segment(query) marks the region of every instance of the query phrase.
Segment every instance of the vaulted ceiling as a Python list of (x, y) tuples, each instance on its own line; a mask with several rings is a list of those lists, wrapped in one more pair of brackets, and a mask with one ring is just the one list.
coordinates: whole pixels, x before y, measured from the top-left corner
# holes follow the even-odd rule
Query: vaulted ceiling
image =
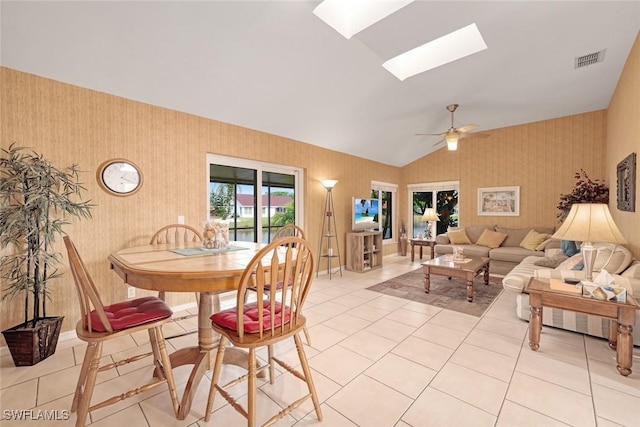
[[(400, 167), (443, 146), (433, 147), (440, 138), (413, 134), (445, 132), (450, 126), (450, 116), (446, 104), (459, 103), (454, 125), (478, 124), (477, 132), (606, 108), (640, 27), (640, 1), (416, 1), (347, 40), (312, 13), (319, 1), (107, 1), (103, 2), (5, 1), (1, 3), (1, 62), (3, 66), (139, 101), (259, 130)], [(475, 22), (488, 49), (399, 82), (381, 64), (398, 54)], [(603, 50), (605, 61), (574, 70), (575, 58)], [(464, 150), (465, 144), (482, 144), (482, 138), (461, 139), (459, 150)]]

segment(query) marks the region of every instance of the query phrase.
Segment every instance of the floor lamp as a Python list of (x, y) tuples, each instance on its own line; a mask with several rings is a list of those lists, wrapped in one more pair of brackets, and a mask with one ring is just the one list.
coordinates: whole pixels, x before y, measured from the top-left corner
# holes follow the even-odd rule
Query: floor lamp
[(612, 218), (607, 204), (595, 203), (574, 203), (567, 217), (561, 226), (552, 237), (556, 239), (577, 241), (582, 242), (581, 250), (583, 258), (586, 281), (592, 281), (593, 267), (595, 261), (597, 249), (593, 246), (593, 242), (604, 242), (618, 244), (626, 244), (627, 242), (618, 229)]
[[(332, 276), (332, 260), (334, 257), (338, 258), (340, 275), (342, 276), (342, 272), (340, 258), (339, 246), (336, 229), (334, 213), (334, 208), (332, 194), (332, 190), (338, 182), (337, 180), (323, 180), (322, 183), (327, 192), (326, 196), (322, 230), (322, 235), (318, 252), (323, 257), (327, 257), (327, 271), (331, 280)], [(322, 254), (323, 239), (327, 240), (327, 248), (326, 253)], [(332, 239), (335, 239), (335, 254), (332, 244)], [(317, 276), (320, 268), (319, 265), (315, 275)]]

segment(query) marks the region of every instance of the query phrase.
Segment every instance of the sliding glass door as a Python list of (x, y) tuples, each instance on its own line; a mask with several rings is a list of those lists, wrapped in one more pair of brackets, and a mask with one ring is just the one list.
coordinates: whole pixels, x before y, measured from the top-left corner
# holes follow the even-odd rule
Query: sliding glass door
[(230, 240), (268, 243), (276, 231), (286, 223), (295, 223), (301, 226), (302, 210), (302, 193), (301, 189), (302, 169), (250, 161), (248, 160), (208, 154), (207, 159), (209, 219), (216, 217), (228, 220), (230, 225)]

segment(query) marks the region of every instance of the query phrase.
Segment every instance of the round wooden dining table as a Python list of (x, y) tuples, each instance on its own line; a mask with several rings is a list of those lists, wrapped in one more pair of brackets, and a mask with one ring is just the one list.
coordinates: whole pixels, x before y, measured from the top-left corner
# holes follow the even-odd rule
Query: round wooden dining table
[[(202, 242), (148, 245), (123, 249), (109, 256), (111, 267), (126, 284), (137, 288), (155, 291), (176, 292), (195, 292), (199, 293), (198, 316), (198, 345), (180, 349), (170, 355), (172, 368), (190, 364), (194, 365), (186, 385), (179, 409), (178, 419), (185, 419), (190, 410), (196, 390), (205, 373), (212, 366), (211, 355), (218, 341), (214, 338), (209, 318), (212, 313), (212, 294), (237, 289), (240, 277), (251, 259), (264, 244), (233, 241), (227, 250), (211, 250), (202, 248)], [(238, 349), (230, 348), (225, 353), (224, 363), (247, 367), (246, 353)]]

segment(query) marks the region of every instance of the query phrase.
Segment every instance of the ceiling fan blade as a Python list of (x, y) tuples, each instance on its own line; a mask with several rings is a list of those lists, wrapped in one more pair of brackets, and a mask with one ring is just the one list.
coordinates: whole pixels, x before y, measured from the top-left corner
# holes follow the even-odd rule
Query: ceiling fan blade
[(462, 132), (462, 133), (471, 131), (472, 130), (479, 126), (475, 124), (469, 124), (456, 129), (459, 131), (457, 132)]
[(447, 133), (440, 133), (436, 134), (428, 133), (416, 133), (418, 134), (414, 134), (414, 136), (442, 136), (446, 134)]
[(445, 139), (443, 139), (433, 144), (434, 147), (439, 145), (445, 142)]

